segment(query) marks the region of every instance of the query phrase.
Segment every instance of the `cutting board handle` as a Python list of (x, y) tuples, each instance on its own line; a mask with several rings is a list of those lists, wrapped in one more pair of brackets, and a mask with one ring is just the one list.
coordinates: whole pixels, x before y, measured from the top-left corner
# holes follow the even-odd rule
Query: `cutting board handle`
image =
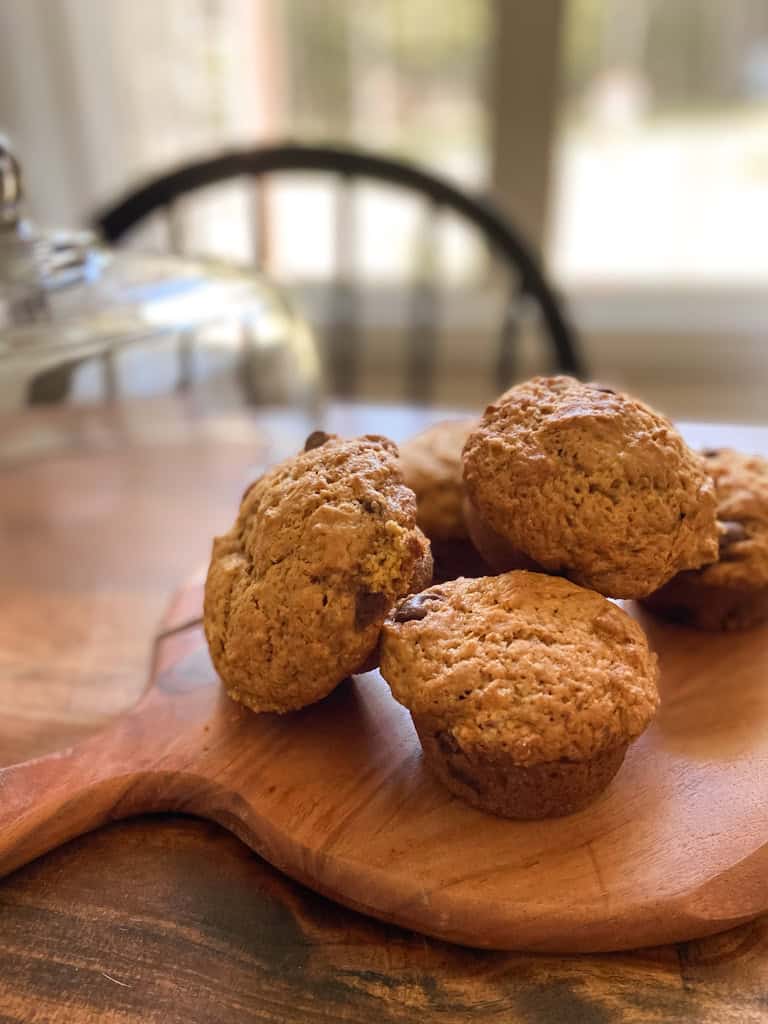
[(108, 822), (144, 812), (173, 809), (179, 804), (173, 782), (189, 763), (190, 751), (199, 754), (197, 737), (216, 704), (220, 690), (212, 678), (200, 629), (184, 627), (163, 635), (156, 641), (150, 685), (140, 703), (101, 732), (68, 749), (0, 770), (0, 877), (67, 841)]
[[(144, 812), (174, 809), (179, 802), (172, 782), (188, 764), (191, 752), (199, 754), (199, 736), (219, 697), (219, 689), (211, 674), (201, 630), (193, 625), (173, 626), (157, 639), (153, 655), (150, 685), (139, 703), (101, 732), (68, 749), (0, 770), (0, 877), (67, 841), (108, 822)], [(185, 614), (185, 603), (177, 601), (171, 608)]]
[[(112, 819), (122, 817), (121, 804), (132, 787), (139, 781), (141, 774), (136, 772), (136, 750), (130, 757), (130, 738), (138, 739), (141, 731), (135, 728), (137, 716), (135, 712), (125, 719), (121, 719), (102, 732), (69, 749), (0, 770), (0, 877), (47, 851)], [(126, 770), (125, 764), (132, 764), (133, 770)]]

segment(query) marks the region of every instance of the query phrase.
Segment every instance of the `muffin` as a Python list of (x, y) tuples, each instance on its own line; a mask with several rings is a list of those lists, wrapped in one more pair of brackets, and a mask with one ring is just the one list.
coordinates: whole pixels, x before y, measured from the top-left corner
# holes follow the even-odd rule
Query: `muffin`
[(465, 521), (472, 543), (478, 552), (483, 551), (482, 559), (491, 570), (497, 573), (506, 572), (517, 569), (527, 569), (533, 571), (543, 571), (542, 567), (517, 549), (513, 548), (509, 542), (495, 531), (477, 512), (472, 502), (465, 496), (463, 504)]
[(530, 819), (571, 814), (588, 804), (608, 785), (623, 761), (628, 744), (644, 731), (657, 709), (657, 662), (639, 625), (614, 603), (563, 579), (520, 570), (493, 577), (460, 579), (432, 587), (400, 603), (383, 627), (379, 667), (395, 698), (410, 711), (428, 767), (452, 793), (481, 809), (504, 816)]
[[(690, 451), (669, 421), (635, 399), (606, 388), (565, 377), (536, 378), (509, 390), (490, 406), (464, 447), (464, 482), (474, 517), (508, 547), (512, 559), (524, 556), (547, 572), (560, 574), (613, 598), (646, 597), (682, 570), (698, 568), (717, 557), (714, 489), (699, 456)], [(471, 531), (483, 557), (501, 567), (497, 545), (484, 544), (482, 530)]]
[(737, 630), (751, 627), (768, 620), (768, 460), (757, 456), (747, 456), (732, 450), (707, 450), (703, 454), (707, 471), (714, 481), (717, 503), (717, 515), (720, 532), (718, 560), (697, 570), (681, 573), (643, 602), (647, 607), (666, 618), (705, 630)]
[(246, 491), (234, 527), (225, 535), (215, 539), (205, 588), (204, 625), (212, 661), (230, 697), (257, 711), (287, 712), (320, 700), (348, 675), (366, 666), (377, 647), (380, 630), (387, 613), (399, 598), (428, 584), (433, 569), (428, 542), (416, 524), (416, 504), (413, 492), (403, 484), (396, 445), (384, 438), (371, 436), (345, 441), (318, 432), (309, 437), (305, 451), (272, 469)]
[(469, 538), (462, 507), (464, 492), (462, 477), (462, 449), (471, 430), (476, 424), (476, 419), (463, 419), (438, 422), (402, 444), (400, 448), (400, 459), (405, 483), (414, 491), (417, 501), (417, 523), (430, 540), (434, 559), (436, 579), (449, 579), (460, 575), (475, 576), (484, 574), (489, 570)]

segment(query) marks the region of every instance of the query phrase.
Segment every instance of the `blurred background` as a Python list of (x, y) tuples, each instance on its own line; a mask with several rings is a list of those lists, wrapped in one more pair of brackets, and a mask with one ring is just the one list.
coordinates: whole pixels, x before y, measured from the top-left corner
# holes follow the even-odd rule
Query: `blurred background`
[[(0, 121), (24, 160), (30, 212), (42, 223), (83, 226), (128, 189), (177, 165), (228, 149), (285, 140), (348, 145), (416, 162), (475, 194), (488, 195), (528, 240), (576, 329), (589, 373), (626, 386), (679, 418), (765, 420), (768, 371), (768, 3), (759, 0), (433, 0), (0, 0)], [(402, 282), (430, 265), (439, 281), (440, 338), (432, 400), (444, 406), (477, 406), (495, 392), (488, 368), (497, 339), (499, 284), (474, 233), (457, 217), (441, 216), (429, 255), (422, 247), (420, 204), (363, 182), (355, 191), (356, 283), (366, 320), (355, 396), (371, 400), (400, 398), (405, 347), (396, 340), (409, 309)], [(258, 244), (247, 227), (250, 196), (230, 183), (206, 189), (184, 229), (184, 250), (262, 266), (293, 292), (322, 337), (328, 314), (322, 285), (332, 271), (333, 195), (310, 174), (272, 183), (261, 199), (272, 211)], [(516, 377), (545, 367), (546, 351), (524, 323)], [(145, 250), (168, 244), (158, 226), (148, 221), (123, 241)]]

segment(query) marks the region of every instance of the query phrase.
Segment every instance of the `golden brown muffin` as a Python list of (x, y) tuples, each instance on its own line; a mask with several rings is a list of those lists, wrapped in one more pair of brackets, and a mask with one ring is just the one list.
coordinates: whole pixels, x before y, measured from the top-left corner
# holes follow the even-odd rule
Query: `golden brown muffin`
[(768, 620), (768, 460), (758, 456), (748, 456), (732, 450), (707, 450), (703, 454), (707, 471), (714, 481), (717, 501), (717, 515), (720, 532), (718, 560), (698, 570), (681, 573), (643, 602), (647, 607), (666, 618), (707, 630), (736, 630), (751, 627)]
[(491, 571), (498, 573), (521, 569), (533, 571), (543, 571), (539, 565), (518, 550), (513, 548), (503, 537), (496, 533), (486, 520), (480, 517), (472, 502), (465, 495), (464, 504), (465, 520), (469, 534), (476, 549), (483, 552), (483, 559)]
[(324, 698), (347, 675), (369, 665), (385, 617), (398, 598), (429, 583), (432, 570), (429, 543), (416, 525), (416, 503), (412, 492), (403, 485), (395, 444), (382, 437), (368, 437), (343, 441), (318, 432), (308, 438), (306, 451), (272, 469), (245, 492), (236, 523), (226, 535), (215, 539), (206, 584), (204, 610), (205, 631), (213, 663), (230, 696), (254, 710), (287, 712)]
[(400, 457), (405, 483), (414, 491), (417, 501), (417, 523), (430, 540), (435, 566), (435, 578), (440, 580), (454, 578), (460, 575), (473, 576), (487, 574), (488, 568), (469, 538), (463, 510), (462, 450), (468, 435), (477, 422), (476, 418), (438, 422), (400, 445)]
[[(689, 450), (670, 422), (639, 401), (609, 389), (563, 377), (534, 379), (509, 390), (487, 409), (478, 427), (470, 434), (464, 450), (464, 478), (468, 496), (478, 518), (507, 543), (515, 556), (522, 554), (548, 572), (561, 574), (611, 597), (645, 597), (682, 570), (696, 568), (716, 558), (717, 544), (714, 491), (699, 456)], [(472, 537), (479, 546), (483, 544), (479, 532)], [(486, 560), (493, 554), (480, 546)]]
[(404, 481), (415, 493), (417, 501), (417, 523), (431, 540), (467, 539), (467, 533), (462, 510), (463, 489), (462, 472), (462, 450), (469, 434), (478, 422), (476, 418), (438, 422), (400, 445), (400, 459)]
[(472, 580), (461, 579), (435, 586), (402, 602), (385, 624), (381, 642), (381, 671), (396, 699), (410, 711), (429, 767), (452, 792), (479, 808), (509, 817), (536, 818), (569, 814), (586, 805), (603, 790), (620, 766), (628, 744), (643, 732), (657, 709), (657, 662), (639, 625), (615, 604), (564, 579), (523, 571)]

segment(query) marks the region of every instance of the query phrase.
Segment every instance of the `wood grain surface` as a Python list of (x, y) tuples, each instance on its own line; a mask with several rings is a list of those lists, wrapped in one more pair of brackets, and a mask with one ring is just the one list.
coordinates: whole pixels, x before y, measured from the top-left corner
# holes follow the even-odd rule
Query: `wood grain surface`
[[(89, 1021), (454, 1021), (476, 1019), (512, 1022), (747, 1022), (768, 1020), (768, 918), (701, 941), (630, 953), (565, 957), (471, 952), (360, 917), (286, 880), (219, 827), (163, 815), (110, 826), (67, 845), (0, 881), (0, 1021), (74, 1023)], [(0, 505), (0, 759), (6, 763), (55, 749), (93, 731), (134, 702), (144, 683), (148, 660), (147, 637), (185, 567), (205, 558), (210, 534), (227, 523), (253, 451), (252, 441), (195, 434), (182, 459), (149, 458), (144, 447), (122, 456), (123, 473), (110, 472), (111, 450), (83, 443), (79, 417), (51, 428), (71, 430), (70, 464), (97, 483), (98, 508), (119, 509), (114, 519), (91, 513), (83, 536), (75, 524), (67, 474), (46, 463), (24, 469), (29, 489), (24, 505), (8, 503), (19, 477), (4, 469)], [(384, 432), (400, 438), (424, 425), (429, 417), (415, 410), (346, 407), (334, 410), (329, 426), (347, 433)], [(689, 436), (703, 445), (727, 444), (768, 453), (768, 431), (711, 424), (689, 427)], [(130, 558), (114, 543), (124, 530), (131, 538)], [(144, 491), (144, 501), (133, 496), (127, 478)], [(41, 571), (46, 563), (59, 568), (59, 575)], [(77, 562), (85, 556), (91, 573)]]
[(754, 1024), (765, 1020), (768, 985), (768, 922), (764, 919), (699, 942), (619, 954), (560, 957), (467, 950), (372, 921), (289, 882), (221, 828), (189, 819), (168, 816), (115, 824), (68, 845), (26, 867), (0, 886), (0, 1019), (27, 1024), (178, 1022), (201, 1024), (336, 1024), (386, 1024), (491, 1022), (502, 1024)]
[(608, 951), (699, 938), (768, 911), (768, 664), (768, 628), (739, 635), (709, 635), (642, 617), (661, 664), (661, 708), (656, 720), (630, 751), (616, 779), (599, 799), (579, 814), (547, 821), (514, 822), (475, 810), (451, 794), (426, 771), (409, 714), (393, 700), (378, 671), (346, 681), (324, 701), (291, 715), (255, 715), (225, 697), (211, 664), (200, 626), (179, 627), (202, 612), (201, 583), (193, 583), (173, 603), (156, 648), (152, 686), (138, 706), (105, 731), (70, 750), (0, 771), (0, 875), (86, 830), (135, 813), (178, 809), (223, 824), (283, 872), (352, 908), (442, 939), (477, 947), (562, 952)]

